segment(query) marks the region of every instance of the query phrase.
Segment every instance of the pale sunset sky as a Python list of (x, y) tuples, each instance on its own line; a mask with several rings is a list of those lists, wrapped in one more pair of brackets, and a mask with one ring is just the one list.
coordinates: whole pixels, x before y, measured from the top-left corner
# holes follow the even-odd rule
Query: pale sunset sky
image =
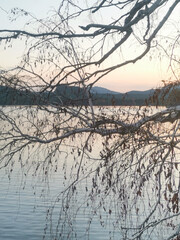
[[(126, 92), (132, 90), (146, 90), (160, 86), (162, 80), (167, 80), (170, 78), (171, 74), (168, 68), (169, 60), (165, 58), (160, 61), (157, 56), (154, 55), (151, 59), (150, 55), (149, 55), (138, 62), (124, 67), (113, 72), (109, 75), (105, 77), (97, 83), (97, 86), (105, 87), (111, 90), (122, 92)], [(18, 29), (24, 27), (24, 23), (20, 18), (16, 21), (12, 22), (8, 21), (8, 14), (12, 8), (18, 7), (32, 13), (39, 18), (45, 18), (49, 12), (53, 10), (53, 7), (57, 9), (60, 1), (56, 0), (0, 0), (0, 29)], [(0, 70), (4, 67), (12, 67), (14, 63), (21, 59), (20, 58), (22, 53), (21, 45), (21, 41), (14, 44), (14, 48), (10, 50), (5, 50), (0, 45)], [(114, 61), (118, 61), (118, 55)], [(128, 48), (127, 53), (128, 55)]]

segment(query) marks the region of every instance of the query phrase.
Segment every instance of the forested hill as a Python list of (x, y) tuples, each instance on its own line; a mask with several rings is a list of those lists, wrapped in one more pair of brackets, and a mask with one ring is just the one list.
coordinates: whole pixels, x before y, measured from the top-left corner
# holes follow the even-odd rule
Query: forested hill
[(98, 87), (94, 87), (94, 89), (92, 89), (93, 101), (95, 105), (127, 105), (131, 106), (132, 105), (136, 105), (140, 106), (142, 105), (146, 105), (149, 98), (153, 95), (154, 91), (155, 90), (139, 91), (132, 91), (125, 93), (120, 93), (111, 91), (107, 89)]
[[(87, 105), (88, 103), (87, 96), (83, 88), (61, 84), (62, 85), (58, 85), (54, 91), (47, 91), (42, 93), (25, 90), (21, 90), (9, 87), (4, 86), (0, 86), (0, 105), (46, 105), (50, 104), (67, 105)], [(146, 101), (154, 94), (154, 90), (142, 91), (132, 91), (125, 93), (120, 93), (108, 90), (109, 89), (98, 87), (93, 87), (90, 91), (93, 101), (93, 105), (112, 105), (116, 106), (121, 105), (146, 105)]]

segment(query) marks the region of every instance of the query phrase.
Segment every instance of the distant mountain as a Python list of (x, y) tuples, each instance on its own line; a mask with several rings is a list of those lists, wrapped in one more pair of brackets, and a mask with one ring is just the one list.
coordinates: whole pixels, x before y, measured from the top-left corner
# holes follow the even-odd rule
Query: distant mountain
[(38, 93), (34, 93), (30, 91), (26, 90), (22, 90), (13, 88), (12, 87), (4, 86), (0, 86), (0, 105), (32, 105), (40, 103), (40, 96)]
[(82, 105), (80, 104), (87, 105), (88, 103), (87, 96), (85, 91), (84, 89), (77, 86), (70, 86), (65, 84), (62, 84), (58, 85), (53, 93), (51, 93), (51, 99), (52, 101), (57, 103), (62, 104), (62, 103), (66, 105)]
[(139, 91), (135, 91), (135, 90), (127, 92), (126, 94), (131, 95), (137, 95), (135, 94), (140, 95), (152, 95), (154, 93), (154, 89), (149, 89), (151, 90)]
[(87, 105), (87, 97), (83, 88), (78, 87), (74, 86), (70, 86), (63, 84), (56, 86), (56, 88), (54, 92), (50, 91), (40, 92), (25, 90), (17, 89), (7, 86), (0, 86), (0, 105), (46, 105), (50, 104), (63, 105)]
[(119, 92), (113, 91), (110, 90), (102, 87), (94, 86), (93, 88), (92, 86), (91, 93), (98, 94), (121, 94)]
[(146, 105), (147, 100), (153, 95), (154, 91), (153, 89), (148, 90), (144, 91), (131, 91), (124, 93), (117, 92), (109, 90), (105, 88), (99, 87), (93, 87), (91, 92), (93, 96), (94, 104), (97, 105), (121, 105)]
[(149, 95), (154, 93), (154, 89), (147, 90), (143, 91), (137, 90), (127, 91), (129, 92), (123, 93), (119, 92), (110, 90), (109, 89), (97, 86), (93, 86), (95, 87), (92, 87), (91, 91), (92, 93), (101, 94), (120, 94), (125, 95), (123, 94), (134, 95)]
[[(87, 96), (85, 89), (81, 88), (77, 86), (72, 86), (64, 84), (59, 84), (53, 92), (51, 91), (46, 91), (42, 93), (40, 92), (35, 92), (27, 90), (21, 90), (5, 86), (0, 86), (0, 105), (43, 105), (54, 104), (63, 106), (66, 105), (74, 105), (72, 106), (81, 105), (88, 105), (88, 101)], [(146, 105), (146, 101), (154, 92), (154, 90), (140, 91), (132, 91), (125, 93), (119, 93), (105, 88), (99, 87), (92, 87), (91, 92), (92, 100), (94, 105), (111, 105), (115, 106), (126, 105)]]

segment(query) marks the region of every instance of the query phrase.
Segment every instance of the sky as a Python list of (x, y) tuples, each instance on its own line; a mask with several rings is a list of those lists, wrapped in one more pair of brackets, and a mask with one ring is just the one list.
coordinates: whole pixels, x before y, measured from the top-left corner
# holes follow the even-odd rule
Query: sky
[[(113, 72), (109, 75), (105, 77), (96, 84), (99, 86), (104, 87), (114, 91), (125, 92), (132, 90), (145, 90), (158, 87), (161, 85), (162, 80), (166, 80), (170, 77), (170, 73), (168, 70), (168, 66), (169, 62), (165, 59), (161, 61), (155, 56), (151, 57), (147, 56), (135, 64), (132, 64), (124, 67)], [(4, 0), (0, 0), (0, 29), (4, 29), (4, 26), (11, 29), (16, 28), (16, 29), (24, 26), (24, 22), (20, 19), (14, 22), (7, 21), (7, 13), (9, 13), (11, 8), (17, 7), (25, 9), (27, 11), (32, 13), (39, 18), (45, 18), (49, 12), (58, 7), (60, 1), (56, 0), (10, 0), (6, 1)], [(7, 66), (13, 66), (14, 62), (21, 58), (22, 51), (22, 47), (21, 43), (16, 42), (14, 46), (13, 50), (5, 50), (0, 47), (0, 68)]]

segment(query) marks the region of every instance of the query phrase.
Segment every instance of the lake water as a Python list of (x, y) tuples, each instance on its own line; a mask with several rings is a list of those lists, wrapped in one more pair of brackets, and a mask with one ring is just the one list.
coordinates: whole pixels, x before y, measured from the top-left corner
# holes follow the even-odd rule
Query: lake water
[[(0, 240), (22, 240), (27, 239), (31, 240), (48, 239), (55, 239), (52, 232), (49, 234), (49, 225), (45, 235), (44, 234), (47, 222), (47, 211), (54, 203), (57, 197), (57, 194), (64, 189), (62, 176), (61, 175), (61, 170), (48, 177), (48, 180), (44, 181), (39, 175), (36, 180), (30, 170), (28, 177), (24, 177), (22, 172), (19, 169), (18, 163), (14, 168), (13, 172), (8, 176), (3, 169), (0, 174)], [(66, 226), (67, 234), (65, 230), (64, 235), (61, 239), (90, 239), (94, 240), (103, 239), (109, 239), (109, 234), (114, 236), (117, 240), (119, 233), (109, 233), (114, 230), (110, 227), (104, 228), (99, 224), (98, 217), (94, 216), (89, 233), (87, 231), (90, 212), (89, 214), (87, 210), (85, 214), (84, 212), (85, 205), (83, 201), (85, 190), (85, 185), (82, 183), (78, 197), (74, 199), (74, 204), (82, 205), (82, 209), (78, 213), (76, 217), (76, 206), (71, 205), (72, 217), (74, 216), (77, 219), (72, 219), (73, 227), (76, 232), (76, 237), (70, 234), (70, 238), (67, 233), (71, 232), (70, 226)], [(55, 208), (53, 215), (53, 222), (56, 224), (61, 207), (59, 203)]]
[[(101, 240), (115, 239), (113, 240), (125, 239), (122, 235), (122, 226), (128, 223), (129, 227), (138, 225), (139, 217), (136, 216), (135, 209), (139, 208), (142, 213), (148, 210), (149, 207), (144, 200), (143, 205), (137, 206), (133, 203), (131, 207), (131, 218), (121, 219), (121, 208), (126, 207), (121, 205), (116, 198), (116, 194), (111, 194), (102, 200), (102, 194), (95, 194), (96, 198), (92, 199), (87, 189), (92, 187), (92, 178), (93, 174), (89, 175), (84, 174), (73, 195), (71, 191), (62, 193), (66, 188), (76, 177), (73, 166), (78, 165), (77, 153), (70, 153), (67, 144), (61, 148), (62, 153), (55, 157), (58, 159), (57, 166), (52, 166), (52, 170), (48, 169), (49, 173), (45, 176), (43, 171), (35, 171), (37, 161), (42, 162), (45, 157), (46, 148), (39, 152), (37, 148), (31, 158), (32, 161), (23, 166), (18, 153), (13, 160), (13, 166), (0, 169), (0, 240), (34, 240), (45, 239), (50, 240), (65, 239), (76, 239)], [(102, 140), (95, 138), (96, 143), (92, 154), (93, 158), (84, 164), (84, 172), (93, 172), (96, 167), (98, 155)], [(141, 239), (161, 240), (165, 239), (172, 230), (162, 223), (161, 228), (150, 235), (151, 231), (144, 235)], [(153, 198), (149, 192), (148, 196), (153, 203)], [(98, 204), (103, 201), (103, 206)], [(66, 199), (69, 199), (69, 203), (66, 203)], [(76, 138), (74, 141), (81, 141)], [(26, 156), (26, 152), (21, 157)], [(67, 206), (67, 211), (63, 209)]]

